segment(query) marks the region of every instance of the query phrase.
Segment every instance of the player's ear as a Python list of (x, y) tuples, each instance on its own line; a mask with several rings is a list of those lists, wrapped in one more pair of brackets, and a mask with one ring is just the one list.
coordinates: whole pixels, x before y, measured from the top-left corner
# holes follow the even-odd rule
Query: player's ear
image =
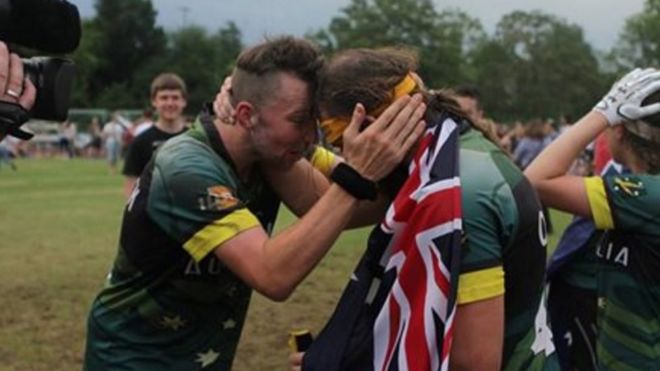
[(257, 113), (255, 107), (250, 103), (245, 101), (241, 101), (236, 104), (235, 111), (236, 122), (241, 126), (247, 129), (252, 128), (256, 122), (255, 118)]

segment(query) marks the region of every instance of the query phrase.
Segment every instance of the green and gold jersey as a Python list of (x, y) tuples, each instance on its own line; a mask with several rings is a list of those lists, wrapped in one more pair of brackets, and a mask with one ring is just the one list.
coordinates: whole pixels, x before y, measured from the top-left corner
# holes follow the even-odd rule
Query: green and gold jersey
[(466, 238), (463, 248), (458, 291), (458, 305), (467, 304), (504, 295), (505, 307), (505, 331), (502, 370), (554, 370), (558, 368), (551, 335), (546, 318), (544, 287), (547, 239), (543, 214), (536, 193), (521, 172), (504, 153), (475, 130), (471, 130), (460, 137), (460, 166), (464, 227)]
[(660, 369), (660, 176), (644, 175), (622, 175), (586, 178), (585, 183), (589, 202), (596, 228), (608, 230), (607, 240), (595, 251), (600, 263), (598, 274), (598, 323), (597, 356), (600, 369), (623, 370), (650, 370)]
[(262, 225), (267, 231), (271, 228), (280, 202), (264, 183), (255, 178), (250, 186), (241, 183), (217, 135), (211, 137), (198, 122), (194, 129), (165, 143), (144, 171), (125, 208), (118, 253), (104, 288), (95, 300), (89, 318), (85, 370), (230, 370), (251, 295), (251, 289), (215, 257), (214, 251), (217, 246), (245, 230)]

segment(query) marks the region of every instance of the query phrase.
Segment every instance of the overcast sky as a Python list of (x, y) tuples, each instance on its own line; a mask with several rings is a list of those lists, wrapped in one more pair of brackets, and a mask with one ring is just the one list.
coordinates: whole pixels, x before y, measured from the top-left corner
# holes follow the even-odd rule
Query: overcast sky
[[(158, 23), (169, 30), (175, 29), (185, 24), (199, 24), (213, 31), (223, 26), (229, 21), (234, 21), (242, 32), (245, 42), (249, 44), (256, 42), (265, 34), (274, 35), (286, 33), (300, 36), (308, 31), (326, 27), (331, 18), (339, 14), (340, 10), (349, 4), (351, 0), (151, 0), (158, 13)], [(598, 49), (609, 49), (614, 45), (627, 17), (642, 12), (644, 0), (463, 0), (434, 0), (437, 9), (458, 8), (479, 19), (490, 34), (501, 16), (515, 10), (540, 10), (557, 15), (571, 22), (582, 26), (587, 40)], [(78, 6), (83, 17), (94, 16), (93, 0), (68, 0)]]

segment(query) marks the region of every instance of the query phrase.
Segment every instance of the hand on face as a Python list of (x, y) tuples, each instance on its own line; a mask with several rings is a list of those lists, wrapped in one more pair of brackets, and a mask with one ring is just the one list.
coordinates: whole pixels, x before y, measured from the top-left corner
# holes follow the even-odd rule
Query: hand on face
[(10, 53), (5, 43), (0, 42), (0, 101), (18, 104), (22, 106), (25, 110), (30, 110), (34, 104), (36, 97), (36, 89), (30, 80), (24, 77), (23, 63), (19, 57), (14, 53)]
[(343, 134), (343, 149), (342, 153), (347, 163), (367, 179), (377, 181), (389, 174), (404, 158), (409, 149), (413, 146), (424, 131), (426, 125), (422, 119), (426, 109), (421, 94), (416, 94), (412, 97), (406, 95), (398, 99), (383, 112), (374, 122), (361, 132), (359, 130), (366, 117), (365, 108), (360, 104), (356, 105), (351, 122)]

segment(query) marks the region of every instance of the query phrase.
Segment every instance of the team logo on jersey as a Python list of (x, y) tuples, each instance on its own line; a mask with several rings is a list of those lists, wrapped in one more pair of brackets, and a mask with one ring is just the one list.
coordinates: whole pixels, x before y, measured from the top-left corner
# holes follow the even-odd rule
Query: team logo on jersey
[(211, 210), (220, 211), (228, 209), (238, 205), (239, 201), (236, 197), (233, 196), (230, 189), (224, 186), (215, 186), (207, 188), (207, 193), (205, 197), (199, 199), (200, 210)]
[(644, 185), (640, 179), (633, 177), (615, 177), (614, 180), (614, 191), (621, 193), (626, 196), (631, 197), (637, 197), (645, 194), (646, 192)]

